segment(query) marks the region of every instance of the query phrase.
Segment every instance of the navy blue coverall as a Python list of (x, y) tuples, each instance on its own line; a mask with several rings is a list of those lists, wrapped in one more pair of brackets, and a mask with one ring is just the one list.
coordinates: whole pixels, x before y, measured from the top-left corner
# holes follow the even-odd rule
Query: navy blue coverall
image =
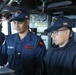
[(40, 75), (76, 75), (76, 43), (72, 37), (70, 40), (64, 47), (60, 48), (58, 46), (55, 48), (53, 48), (49, 49), (44, 57), (43, 61), (42, 72), (41, 71), (42, 74)]
[(4, 44), (2, 45), (0, 53), (0, 64), (3, 65), (8, 61), (8, 63), (9, 63), (7, 67), (11, 69), (15, 70), (16, 74), (17, 75), (36, 75), (36, 72), (37, 70), (40, 66), (42, 62), (42, 60), (46, 50), (46, 48), (41, 38), (38, 36), (34, 34), (29, 31), (27, 35), (21, 40), (20, 41), (19, 37), (17, 33), (9, 36), (7, 37)]

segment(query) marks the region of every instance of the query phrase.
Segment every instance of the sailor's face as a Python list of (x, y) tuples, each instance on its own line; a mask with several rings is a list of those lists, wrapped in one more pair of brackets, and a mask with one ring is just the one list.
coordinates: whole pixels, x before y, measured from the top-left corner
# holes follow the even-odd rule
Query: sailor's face
[(28, 24), (28, 20), (23, 20), (25, 21), (17, 22), (19, 21), (14, 21), (15, 26), (15, 30), (16, 29), (18, 33), (22, 33), (26, 31), (28, 27), (29, 23)]

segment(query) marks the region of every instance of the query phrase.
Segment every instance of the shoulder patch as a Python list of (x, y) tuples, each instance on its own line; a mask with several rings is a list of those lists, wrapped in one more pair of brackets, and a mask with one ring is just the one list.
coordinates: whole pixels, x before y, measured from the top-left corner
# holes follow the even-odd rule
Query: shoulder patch
[(40, 40), (38, 44), (39, 44), (40, 47), (42, 47), (44, 43), (43, 40)]

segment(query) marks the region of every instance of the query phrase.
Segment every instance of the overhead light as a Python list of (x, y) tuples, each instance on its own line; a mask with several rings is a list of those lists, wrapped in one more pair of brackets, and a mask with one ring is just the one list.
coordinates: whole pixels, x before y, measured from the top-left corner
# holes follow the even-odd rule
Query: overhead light
[(55, 12), (52, 14), (56, 15), (59, 14), (63, 14), (62, 10), (61, 12)]
[(51, 4), (48, 5), (48, 8), (52, 7), (56, 7), (61, 6), (68, 5), (72, 3), (71, 1), (62, 1), (64, 2), (59, 2)]
[[(57, 2), (48, 4), (47, 7), (48, 8), (56, 7), (60, 6), (64, 6), (67, 5), (72, 4), (72, 1), (63, 1), (61, 2)], [(41, 6), (37, 7), (40, 9), (43, 7)]]

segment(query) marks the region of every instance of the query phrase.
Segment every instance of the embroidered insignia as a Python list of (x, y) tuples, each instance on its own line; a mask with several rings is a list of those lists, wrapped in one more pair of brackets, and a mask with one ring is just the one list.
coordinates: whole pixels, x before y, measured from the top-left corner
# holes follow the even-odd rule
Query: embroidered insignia
[(15, 47), (11, 46), (6, 47), (9, 49), (13, 49)]
[(65, 26), (69, 24), (66, 22), (64, 22), (63, 25), (65, 25)]
[(24, 45), (24, 48), (27, 49), (33, 49), (35, 47), (32, 45)]
[(42, 47), (44, 43), (43, 44), (43, 40), (40, 40), (39, 42), (39, 46)]
[(25, 18), (28, 18), (28, 16), (25, 16)]

